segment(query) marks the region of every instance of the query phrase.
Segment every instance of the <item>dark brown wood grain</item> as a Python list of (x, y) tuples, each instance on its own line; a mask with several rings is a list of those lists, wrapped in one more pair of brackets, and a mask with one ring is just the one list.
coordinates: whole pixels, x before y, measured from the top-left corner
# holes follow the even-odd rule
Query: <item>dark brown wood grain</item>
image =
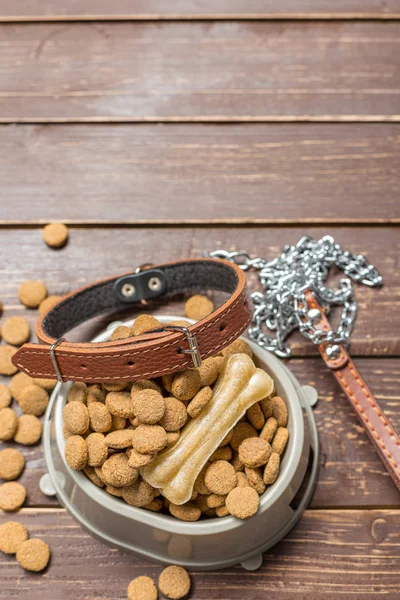
[[(375, 600), (382, 595), (389, 600), (398, 599), (400, 558), (400, 510), (336, 510), (332, 511), (307, 511), (296, 527), (285, 539), (266, 554), (262, 569), (249, 573), (239, 566), (215, 572), (192, 572), (192, 592), (190, 597), (199, 600), (264, 600), (268, 598), (285, 599), (334, 600), (351, 597), (357, 600)], [(67, 600), (72, 597), (77, 600), (112, 600), (125, 598), (128, 584), (135, 577), (146, 574), (157, 581), (162, 568), (149, 562), (110, 548), (89, 536), (62, 510), (23, 510), (12, 518), (27, 526), (32, 537), (39, 537), (48, 542), (53, 552), (50, 565), (44, 576), (23, 572), (13, 557), (3, 556), (0, 563), (2, 578), (0, 596), (1, 600), (20, 599)], [(0, 522), (6, 519), (0, 516)]]
[[(130, 228), (112, 227), (91, 229), (79, 228), (70, 228), (70, 240), (67, 246), (59, 251), (50, 250), (42, 241), (40, 229), (2, 229), (1, 234), (1, 255), (4, 267), (0, 272), (1, 297), (6, 307), (6, 314), (21, 314), (22, 309), (17, 296), (18, 286), (25, 279), (39, 278), (45, 281), (51, 294), (63, 294), (98, 279), (134, 270), (137, 266), (146, 262), (160, 263), (191, 256), (201, 256), (213, 249), (244, 250), (253, 255), (274, 258), (284, 245), (296, 243), (303, 235), (310, 234), (317, 238), (329, 233), (334, 235), (338, 243), (355, 254), (364, 253), (383, 275), (385, 285), (380, 290), (356, 285), (356, 296), (359, 301), (359, 312), (352, 340), (351, 348), (354, 355), (381, 356), (399, 355), (400, 350), (398, 333), (400, 329), (399, 288), (399, 237), (397, 227), (352, 227), (322, 228), (290, 227), (285, 229), (272, 227), (230, 228)], [(294, 356), (317, 355), (315, 348), (298, 335), (293, 337), (292, 345)], [(91, 336), (107, 322), (103, 319), (86, 329), (86, 336)], [(251, 290), (257, 289), (257, 275), (251, 272), (248, 279)], [(24, 311), (32, 323), (36, 320), (36, 311)], [(164, 313), (176, 309), (176, 305), (164, 305)], [(332, 282), (337, 282), (337, 276)]]
[(42, 121), (160, 121), (164, 120), (213, 121), (294, 121), (315, 120), (332, 121), (399, 120), (398, 89), (400, 22), (262, 22), (228, 21), (224, 22), (164, 22), (3, 24), (0, 29), (2, 86), (0, 97), (0, 122)]
[(400, 5), (398, 0), (388, 0), (384, 2), (377, 0), (337, 0), (333, 5), (322, 0), (286, 0), (282, 1), (268, 0), (205, 0), (198, 2), (191, 0), (115, 0), (111, 3), (106, 0), (70, 0), (66, 1), (56, 0), (44, 2), (40, 0), (20, 0), (14, 3), (4, 0), (0, 0), (0, 20), (9, 21), (58, 20), (91, 20), (162, 19), (230, 19), (234, 18), (247, 19), (280, 19), (284, 18), (297, 19), (309, 18), (348, 19), (371, 18), (378, 19), (399, 17), (400, 13)]
[(0, 223), (37, 223), (52, 220), (86, 223), (177, 223), (188, 222), (209, 223), (309, 223), (400, 222), (399, 188), (400, 124), (387, 124), (257, 124), (186, 124), (52, 125), (0, 126)]
[[(400, 496), (349, 405), (341, 392), (332, 375), (324, 367), (320, 359), (293, 359), (287, 363), (302, 385), (314, 385), (319, 393), (319, 401), (314, 411), (321, 448), (320, 468), (318, 482), (311, 506), (315, 508), (332, 508), (339, 506), (348, 508), (376, 506), (389, 507), (400, 507)], [(398, 387), (400, 372), (400, 359), (364, 359), (357, 359), (357, 365), (395, 426), (400, 428), (400, 397)], [(40, 477), (46, 472), (46, 468), (41, 444), (31, 447), (0, 443), (0, 450), (7, 446), (20, 448), (26, 458), (26, 468), (20, 480), (28, 489), (27, 507), (57, 505), (57, 500), (43, 495), (39, 488)]]

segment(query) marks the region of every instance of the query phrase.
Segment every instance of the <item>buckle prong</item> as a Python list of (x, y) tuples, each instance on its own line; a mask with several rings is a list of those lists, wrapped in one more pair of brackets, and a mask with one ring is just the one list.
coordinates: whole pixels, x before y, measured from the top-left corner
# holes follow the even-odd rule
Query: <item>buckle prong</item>
[(59, 367), (55, 351), (56, 349), (65, 339), (64, 337), (61, 337), (55, 341), (50, 347), (50, 356), (57, 378), (57, 380), (62, 383), (63, 381), (62, 375)]
[(192, 332), (186, 327), (182, 326), (168, 325), (163, 326), (163, 327), (148, 331), (145, 333), (151, 333), (162, 332), (170, 330), (184, 333), (186, 336), (188, 344), (188, 349), (183, 349), (180, 351), (184, 354), (189, 354), (191, 355), (194, 367), (197, 368), (201, 366), (202, 361), (200, 352), (197, 340), (196, 335)]

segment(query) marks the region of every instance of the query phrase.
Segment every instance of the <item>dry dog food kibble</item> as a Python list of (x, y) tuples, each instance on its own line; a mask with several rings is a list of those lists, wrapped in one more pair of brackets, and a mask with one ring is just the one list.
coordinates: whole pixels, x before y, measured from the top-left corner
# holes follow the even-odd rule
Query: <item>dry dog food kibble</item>
[(131, 396), (129, 392), (121, 391), (115, 392), (109, 392), (106, 397), (106, 405), (108, 409), (111, 414), (125, 418), (132, 418), (135, 416), (133, 402)]
[(0, 509), (6, 512), (13, 512), (19, 510), (25, 501), (26, 495), (26, 491), (23, 485), (15, 481), (11, 481), (0, 485)]
[(132, 327), (132, 331), (133, 335), (138, 336), (144, 334), (148, 331), (159, 328), (161, 324), (155, 317), (146, 314), (142, 314), (137, 317)]
[(43, 228), (42, 233), (43, 239), (48, 246), (54, 248), (59, 248), (65, 245), (68, 239), (68, 228), (64, 224), (60, 223), (50, 223)]
[(263, 478), (261, 469), (257, 468), (245, 467), (245, 474), (247, 478), (250, 487), (255, 489), (259, 495), (263, 494), (265, 490), (265, 485), (263, 481)]
[(190, 402), (187, 407), (187, 412), (192, 419), (198, 416), (202, 410), (208, 403), (211, 399), (213, 394), (212, 389), (208, 386), (201, 389)]
[(158, 592), (154, 582), (150, 577), (144, 576), (139, 576), (130, 582), (127, 591), (127, 596), (128, 600), (157, 600), (158, 596)]
[(246, 438), (239, 447), (239, 458), (245, 466), (255, 468), (266, 464), (272, 452), (270, 444), (262, 438), (253, 438)]
[(45, 285), (40, 281), (36, 280), (30, 280), (24, 282), (19, 288), (18, 293), (19, 299), (22, 304), (29, 308), (37, 308), (40, 304), (47, 296), (47, 289)]
[(182, 401), (187, 401), (192, 399), (197, 393), (200, 389), (201, 385), (200, 375), (197, 369), (187, 369), (175, 375), (171, 388), (172, 394), (178, 399)]
[(17, 431), (14, 437), (14, 441), (19, 444), (26, 445), (31, 445), (35, 444), (40, 440), (42, 433), (42, 425), (39, 419), (35, 415), (23, 414), (18, 419)]
[(18, 403), (21, 409), (25, 414), (31, 414), (37, 416), (41, 416), (45, 411), (47, 407), (49, 398), (47, 391), (33, 383), (20, 390)]
[(129, 465), (130, 467), (139, 469), (144, 466), (148, 464), (152, 461), (155, 456), (154, 454), (144, 454), (139, 452), (133, 448), (129, 451)]
[(16, 554), (17, 550), (21, 543), (28, 539), (28, 533), (25, 527), (21, 523), (9, 521), (4, 523), (0, 527), (0, 551), (6, 554)]
[[(111, 413), (106, 405), (101, 402), (93, 402), (88, 406), (88, 410), (89, 422), (90, 426), (93, 431), (102, 433), (106, 433), (110, 431), (112, 427), (112, 417)], [(83, 405), (84, 409), (86, 407)]]
[(50, 550), (48, 545), (41, 539), (29, 539), (19, 544), (16, 554), (16, 558), (21, 567), (28, 571), (39, 572), (44, 570), (47, 566), (50, 559)]
[(280, 465), (280, 456), (277, 452), (272, 452), (264, 471), (263, 480), (266, 485), (270, 485), (274, 483), (278, 477)]
[(93, 432), (86, 438), (87, 454), (87, 464), (91, 467), (98, 467), (102, 465), (108, 457), (108, 448), (105, 437), (102, 433)]
[(40, 303), (39, 307), (39, 311), (40, 315), (44, 314), (51, 308), (61, 300), (61, 297), (56, 295), (51, 295), (46, 298)]
[(187, 410), (185, 405), (179, 400), (173, 397), (169, 397), (164, 399), (164, 405), (165, 409), (164, 414), (160, 421), (160, 425), (167, 431), (173, 432), (178, 430), (184, 426), (187, 420)]
[(30, 336), (30, 328), (28, 322), (22, 317), (18, 316), (14, 316), (7, 319), (3, 324), (1, 328), (1, 334), (5, 342), (15, 346), (19, 346), (27, 342)]
[(70, 402), (76, 401), (86, 403), (88, 391), (86, 384), (82, 382), (74, 382), (70, 388), (68, 394), (67, 401)]
[(149, 453), (151, 454), (159, 451), (163, 449), (167, 442), (167, 438), (165, 429), (158, 425), (148, 425), (142, 424), (133, 431), (132, 438), (132, 446), (139, 452), (145, 454)]
[(233, 429), (232, 437), (230, 443), (233, 450), (238, 450), (240, 445), (245, 439), (253, 437), (259, 437), (256, 429), (246, 421), (240, 421)]
[(287, 427), (278, 427), (272, 442), (272, 450), (281, 456), (286, 446), (288, 440), (289, 434)]
[(138, 470), (129, 466), (129, 460), (125, 453), (116, 453), (118, 454), (111, 455), (103, 464), (101, 468), (101, 478), (107, 485), (111, 485), (115, 487), (124, 487), (129, 486), (135, 482), (138, 478)]
[(130, 505), (136, 507), (144, 507), (148, 505), (153, 499), (154, 495), (154, 490), (148, 483), (141, 479), (129, 486), (123, 487), (122, 492), (122, 498)]
[(260, 438), (261, 438), (270, 443), (272, 440), (275, 434), (278, 425), (277, 420), (273, 417), (269, 417), (266, 422), (260, 434)]
[(256, 403), (248, 409), (246, 414), (249, 421), (252, 424), (254, 428), (258, 430), (262, 429), (265, 423), (265, 418), (263, 413), (258, 403)]
[(133, 407), (135, 415), (141, 423), (148, 424), (155, 424), (162, 418), (165, 412), (165, 402), (160, 392), (152, 389), (145, 389), (136, 392), (132, 397)]
[(11, 440), (14, 436), (17, 430), (18, 424), (18, 419), (16, 413), (11, 408), (7, 407), (0, 410), (0, 441), (6, 441)]
[(198, 370), (200, 377), (200, 382), (202, 387), (209, 386), (213, 385), (217, 379), (219, 375), (224, 361), (223, 357), (210, 357), (202, 361), (201, 365)]
[(28, 386), (33, 384), (34, 380), (24, 373), (23, 372), (19, 372), (13, 376), (10, 381), (10, 390), (13, 398), (19, 402), (20, 400), (21, 392)]
[(185, 597), (189, 593), (191, 585), (190, 577), (187, 571), (183, 567), (172, 565), (162, 571), (158, 583), (159, 589), (163, 595), (172, 600), (179, 600)]
[(88, 409), (84, 403), (76, 401), (73, 401), (68, 403), (64, 406), (63, 413), (64, 422), (66, 426), (71, 433), (75, 435), (80, 435), (85, 434), (89, 427), (89, 413)]
[(227, 461), (220, 460), (211, 464), (206, 470), (204, 480), (206, 487), (212, 492), (219, 495), (224, 495), (229, 493), (237, 484), (237, 479), (234, 467)]
[(13, 365), (12, 360), (13, 355), (17, 352), (17, 348), (13, 346), (5, 344), (5, 345), (0, 346), (0, 374), (7, 376), (14, 375), (18, 371), (17, 367)]
[(125, 339), (134, 335), (131, 328), (122, 325), (122, 326), (115, 327), (117, 328), (112, 332), (110, 339), (112, 341), (116, 341), (121, 339)]
[(124, 429), (125, 430), (120, 430), (109, 433), (106, 437), (105, 440), (108, 447), (114, 449), (124, 449), (128, 448), (132, 446), (132, 430)]
[(73, 435), (66, 440), (65, 451), (65, 457), (68, 464), (72, 469), (77, 470), (81, 470), (87, 465), (88, 455), (87, 445), (85, 439), (78, 435)]
[(286, 427), (288, 419), (288, 413), (286, 405), (283, 399), (278, 396), (274, 396), (271, 401), (272, 409), (272, 415), (276, 420), (279, 427)]
[(25, 465), (25, 460), (21, 452), (14, 448), (6, 448), (0, 452), (0, 479), (10, 481), (18, 479), (24, 469)]
[(4, 408), (8, 408), (11, 403), (12, 398), (10, 389), (4, 384), (0, 384), (0, 410)]
[(189, 318), (197, 321), (202, 319), (209, 315), (214, 309), (214, 305), (212, 301), (207, 297), (203, 295), (194, 295), (186, 301), (185, 306), (185, 315)]
[(57, 383), (57, 379), (50, 379), (36, 378), (33, 380), (35, 384), (49, 392), (52, 391)]
[(242, 339), (238, 338), (231, 344), (222, 350), (221, 355), (224, 357), (230, 356), (234, 354), (241, 353), (247, 354), (252, 359), (252, 351), (249, 345)]
[(247, 519), (254, 515), (258, 511), (259, 503), (259, 496), (255, 489), (248, 487), (235, 487), (228, 495), (226, 499), (226, 507), (230, 514), (241, 519)]
[(196, 521), (200, 518), (201, 514), (201, 510), (196, 506), (188, 502), (182, 505), (176, 505), (170, 502), (169, 509), (170, 513), (174, 516), (180, 520), (187, 521)]

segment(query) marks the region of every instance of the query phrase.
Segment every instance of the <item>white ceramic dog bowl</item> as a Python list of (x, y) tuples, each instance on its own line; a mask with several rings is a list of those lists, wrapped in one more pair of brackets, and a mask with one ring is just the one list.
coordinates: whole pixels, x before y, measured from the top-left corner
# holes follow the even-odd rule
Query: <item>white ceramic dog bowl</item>
[[(162, 563), (172, 563), (195, 569), (218, 569), (241, 563), (246, 569), (255, 570), (262, 564), (262, 553), (282, 539), (298, 520), (311, 497), (317, 475), (318, 455), (318, 441), (315, 423), (311, 407), (316, 402), (316, 391), (308, 385), (302, 388), (286, 366), (273, 355), (246, 339), (253, 351), (256, 364), (267, 371), (275, 381), (276, 391), (286, 402), (289, 414), (289, 441), (281, 462), (281, 470), (277, 481), (261, 496), (259, 512), (249, 520), (243, 521), (230, 516), (195, 522), (182, 522), (173, 517), (130, 506), (94, 485), (84, 474), (70, 469), (65, 460), (62, 412), (71, 383), (56, 384), (45, 416), (44, 433), (45, 458), (48, 472), (41, 480), (41, 490), (50, 495), (56, 494), (60, 501), (82, 526), (95, 536), (113, 546)], [(92, 341), (97, 342), (107, 341), (113, 329), (122, 323), (113, 324)], [(158, 318), (165, 323), (180, 317), (167, 316)], [(133, 321), (126, 321), (126, 325), (131, 326)]]

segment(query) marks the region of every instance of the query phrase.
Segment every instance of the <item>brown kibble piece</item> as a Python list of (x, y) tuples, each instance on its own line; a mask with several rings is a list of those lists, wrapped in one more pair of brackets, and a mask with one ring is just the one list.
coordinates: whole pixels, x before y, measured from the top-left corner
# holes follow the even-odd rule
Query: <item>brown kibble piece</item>
[(224, 495), (210, 494), (210, 495), (206, 497), (206, 502), (208, 507), (211, 508), (217, 508), (224, 505), (225, 503), (226, 495)]
[(263, 480), (266, 485), (270, 485), (274, 483), (279, 475), (280, 463), (280, 455), (273, 451), (264, 470)]
[(277, 421), (278, 427), (286, 427), (288, 419), (288, 413), (286, 405), (283, 399), (278, 396), (274, 396), (271, 401), (272, 407), (272, 415)]
[(102, 403), (103, 405), (105, 402), (105, 395), (102, 389), (96, 388), (92, 388), (94, 389), (88, 389), (88, 392), (86, 402), (87, 406), (88, 406), (93, 403), (98, 402)]
[(172, 600), (179, 600), (185, 597), (189, 593), (191, 585), (190, 577), (187, 571), (183, 567), (172, 565), (163, 570), (159, 578), (158, 586), (160, 591), (168, 598)]
[(270, 444), (262, 438), (246, 438), (239, 447), (239, 458), (244, 465), (252, 468), (256, 468), (266, 464), (272, 452)]
[(194, 295), (185, 302), (185, 315), (189, 318), (197, 321), (204, 318), (214, 311), (214, 305), (212, 301), (206, 296), (202, 295)]
[(237, 482), (236, 472), (233, 466), (227, 461), (220, 460), (212, 463), (206, 470), (204, 480), (206, 487), (212, 492), (219, 495), (226, 495), (236, 486)]
[(215, 511), (217, 516), (220, 517), (225, 517), (229, 515), (230, 514), (225, 504), (221, 506), (216, 508)]
[(18, 423), (18, 419), (16, 414), (13, 409), (7, 407), (0, 410), (0, 441), (7, 441), (11, 440), (14, 436), (17, 430)]
[(133, 447), (139, 452), (145, 454), (151, 454), (160, 451), (165, 447), (167, 440), (166, 432), (164, 428), (158, 425), (147, 425), (143, 424), (133, 431), (132, 438)]
[(19, 444), (26, 445), (31, 445), (35, 444), (40, 440), (42, 433), (42, 425), (40, 421), (36, 416), (28, 414), (23, 414), (18, 419), (17, 431), (14, 437), (14, 441)]
[(124, 417), (120, 417), (116, 415), (112, 415), (112, 422), (111, 431), (115, 431), (124, 429), (126, 426), (126, 420)]
[(167, 432), (167, 444), (165, 445), (169, 446), (177, 442), (180, 436), (180, 432), (178, 431), (174, 431), (176, 432)]
[(237, 472), (237, 487), (245, 487), (249, 486), (249, 483), (246, 475), (242, 472)]
[(88, 409), (84, 403), (76, 401), (73, 401), (66, 404), (63, 409), (63, 414), (64, 422), (69, 431), (75, 435), (81, 435), (85, 433), (89, 428), (89, 413)]
[(61, 300), (61, 296), (55, 295), (51, 295), (46, 298), (40, 303), (39, 308), (39, 314), (42, 315), (46, 313), (51, 308)]
[(1, 485), (0, 486), (0, 509), (6, 512), (13, 512), (19, 510), (24, 503), (26, 498), (26, 490), (24, 486), (17, 482), (13, 481), (11, 482), (7, 482)]
[(122, 325), (117, 327), (116, 328), (112, 333), (110, 337), (111, 342), (112, 341), (116, 341), (121, 339), (125, 339), (134, 335), (133, 334), (132, 329), (126, 326)]
[(205, 475), (207, 470), (211, 463), (207, 462), (200, 472), (195, 481), (193, 489), (202, 495), (207, 495), (211, 493), (211, 490), (206, 486), (205, 481)]
[(239, 446), (245, 439), (253, 437), (258, 437), (257, 430), (251, 425), (244, 421), (240, 421), (242, 422), (237, 423), (233, 429), (232, 437), (230, 443), (233, 450), (238, 450)]
[(138, 336), (143, 334), (151, 330), (159, 328), (161, 324), (156, 318), (151, 315), (145, 314), (141, 314), (136, 318), (134, 323), (132, 327), (132, 331), (133, 335)]
[(142, 380), (137, 380), (132, 383), (131, 392), (131, 397), (133, 398), (135, 394), (146, 389), (149, 389), (154, 390), (162, 394), (162, 388), (154, 380), (140, 379)]
[(132, 446), (132, 430), (128, 429), (116, 431), (107, 434), (105, 439), (106, 443), (109, 448), (118, 449), (123, 449), (128, 448)]
[(153, 499), (154, 495), (154, 491), (152, 487), (145, 481), (141, 479), (129, 486), (122, 488), (122, 498), (130, 505), (136, 507), (144, 507), (150, 503)]
[(249, 485), (256, 490), (259, 495), (263, 494), (265, 490), (265, 483), (264, 485), (261, 469), (257, 468), (245, 467), (245, 473), (248, 480)]
[(129, 459), (128, 463), (130, 467), (138, 469), (150, 463), (154, 459), (155, 455), (153, 454), (144, 454), (139, 452), (133, 448), (129, 452)]
[(68, 239), (68, 230), (67, 226), (61, 223), (50, 223), (45, 226), (42, 231), (42, 235), (43, 239), (48, 246), (54, 248), (60, 248), (65, 245)]
[(138, 478), (138, 470), (130, 467), (128, 463), (128, 458), (125, 453), (118, 453), (109, 457), (104, 463), (101, 468), (101, 478), (107, 485), (111, 485), (115, 487), (122, 487), (129, 486), (135, 482)]
[(51, 379), (35, 378), (33, 381), (34, 383), (49, 392), (53, 390), (57, 383), (57, 379)]
[(10, 389), (4, 384), (0, 383), (0, 410), (4, 408), (8, 408), (11, 403), (12, 398)]
[(198, 370), (202, 387), (207, 386), (211, 386), (215, 382), (219, 375), (224, 361), (224, 357), (215, 357), (210, 357), (204, 360)]
[(265, 418), (263, 413), (258, 403), (255, 403), (247, 410), (246, 415), (248, 420), (254, 428), (258, 430), (262, 429), (265, 423)]
[(133, 402), (129, 392), (120, 391), (118, 392), (109, 392), (106, 397), (106, 405), (110, 413), (114, 415), (126, 418), (132, 418), (135, 416)]
[(93, 431), (103, 433), (109, 432), (112, 426), (112, 418), (111, 414), (106, 405), (101, 402), (92, 402), (88, 407), (88, 412), (90, 427)]
[(233, 456), (230, 462), (234, 467), (236, 472), (238, 472), (243, 471), (244, 467), (243, 463), (240, 461), (239, 456), (237, 451), (233, 451)]
[(106, 442), (105, 437), (102, 433), (95, 432), (88, 435), (86, 439), (87, 451), (87, 464), (91, 467), (98, 467), (102, 465), (108, 457), (108, 447)]
[(232, 355), (240, 353), (246, 354), (252, 358), (253, 354), (251, 349), (249, 345), (242, 339), (238, 338), (231, 344), (225, 348), (221, 351), (221, 355), (225, 358)]
[(85, 439), (79, 435), (73, 435), (66, 440), (65, 451), (65, 456), (67, 464), (74, 470), (82, 470), (87, 464), (88, 454), (87, 445)]
[(49, 399), (47, 391), (36, 384), (32, 383), (21, 390), (19, 394), (19, 405), (22, 411), (26, 414), (31, 414), (39, 417), (44, 413), (47, 407)]
[(211, 399), (213, 395), (212, 389), (208, 386), (201, 389), (190, 402), (187, 408), (187, 412), (191, 418), (196, 418)]
[(97, 474), (94, 468), (89, 466), (86, 466), (83, 470), (83, 471), (88, 478), (98, 487), (103, 488), (105, 484), (104, 483)]
[(88, 392), (87, 385), (83, 382), (74, 382), (71, 386), (68, 392), (67, 401), (72, 402), (77, 401), (82, 403), (86, 403)]
[(11, 359), (18, 349), (16, 347), (6, 344), (1, 346), (0, 347), (0, 374), (7, 376), (14, 375), (19, 369), (13, 364)]
[(22, 372), (19, 372), (12, 377), (9, 385), (12, 396), (18, 402), (20, 401), (21, 393), (26, 387), (33, 384), (35, 381), (26, 374)]
[(28, 571), (39, 572), (44, 570), (47, 566), (50, 559), (50, 550), (48, 545), (43, 540), (35, 538), (36, 539), (29, 539), (21, 543), (18, 548), (16, 554), (16, 558), (21, 567)]
[(182, 402), (177, 399), (173, 397), (168, 397), (164, 399), (164, 405), (165, 409), (164, 414), (160, 421), (160, 425), (167, 431), (176, 431), (182, 428), (185, 424), (187, 420), (187, 411), (186, 407)]
[(216, 449), (209, 459), (210, 462), (214, 462), (218, 460), (222, 460), (229, 461), (232, 459), (232, 450), (229, 446), (225, 446)]
[(179, 319), (177, 320), (171, 321), (167, 323), (167, 325), (171, 325), (183, 327), (190, 327), (191, 323), (188, 321), (183, 319)]
[(18, 479), (24, 469), (25, 465), (25, 461), (24, 457), (20, 451), (16, 449), (12, 448), (6, 448), (0, 452), (0, 479), (10, 481)]
[(174, 396), (178, 399), (182, 401), (187, 401), (192, 399), (197, 393), (200, 389), (201, 385), (200, 375), (197, 369), (186, 369), (186, 370), (179, 372), (175, 377), (173, 381), (171, 389)]
[(280, 455), (282, 454), (285, 448), (288, 441), (289, 435), (288, 429), (285, 427), (278, 427), (272, 442), (272, 448), (273, 452), (275, 452)]
[(47, 290), (45, 285), (41, 281), (35, 280), (28, 280), (21, 284), (19, 288), (18, 293), (19, 299), (22, 304), (29, 308), (37, 308), (40, 304), (47, 296)]
[(144, 507), (147, 510), (149, 510), (153, 512), (160, 512), (163, 507), (163, 502), (161, 498), (154, 498), (151, 502)]
[(15, 346), (19, 346), (27, 342), (30, 336), (30, 327), (27, 321), (22, 317), (18, 316), (14, 316), (7, 319), (3, 324), (1, 328), (1, 334), (5, 342)]
[(219, 447), (223, 447), (229, 444), (232, 438), (233, 434), (233, 429), (229, 431), (223, 439), (219, 446)]
[(257, 513), (259, 506), (259, 497), (257, 491), (250, 487), (237, 487), (228, 494), (226, 501), (226, 506), (230, 514), (240, 519), (247, 519)]
[(122, 489), (124, 488), (118, 488), (114, 486), (106, 485), (105, 490), (107, 493), (115, 497), (122, 498)]
[(157, 589), (154, 582), (150, 577), (146, 576), (139, 576), (131, 581), (128, 587), (127, 592), (127, 596), (128, 600), (157, 600), (158, 596)]
[(177, 505), (170, 502), (169, 509), (170, 513), (174, 516), (180, 520), (187, 521), (196, 521), (200, 518), (201, 514), (201, 509), (189, 502), (182, 505)]
[(162, 376), (162, 383), (164, 387), (167, 391), (168, 393), (172, 393), (172, 384), (175, 377), (175, 375), (174, 373), (170, 373)]
[(104, 389), (109, 392), (119, 392), (123, 390), (129, 386), (128, 382), (125, 382), (122, 381), (118, 382), (105, 382), (102, 384)]
[(265, 424), (265, 425), (260, 433), (259, 437), (265, 440), (270, 443), (271, 443), (272, 440), (275, 434), (277, 427), (278, 426), (277, 421), (274, 417), (269, 417)]
[(132, 398), (134, 413), (141, 423), (150, 424), (155, 424), (162, 418), (165, 412), (165, 404), (164, 399), (160, 393), (152, 389), (144, 389), (135, 393)]
[(0, 527), (0, 551), (6, 554), (16, 554), (18, 548), (21, 543), (28, 539), (28, 533), (26, 528), (21, 523), (9, 521), (4, 523)]
[(261, 408), (264, 415), (265, 419), (269, 419), (272, 415), (272, 399), (270, 398), (265, 398), (259, 402), (259, 404)]

